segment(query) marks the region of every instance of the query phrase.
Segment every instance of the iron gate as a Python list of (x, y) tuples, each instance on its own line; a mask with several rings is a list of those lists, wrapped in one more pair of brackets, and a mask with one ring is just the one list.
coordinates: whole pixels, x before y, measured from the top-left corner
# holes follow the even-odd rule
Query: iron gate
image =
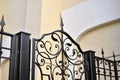
[[(32, 74), (32, 80), (80, 80), (84, 79), (84, 75), (83, 77), (84, 71), (83, 52), (79, 46), (66, 32), (59, 30), (44, 35), (39, 39), (33, 39), (33, 61), (32, 65), (33, 69)], [(39, 78), (35, 77), (36, 72), (35, 71), (35, 67), (36, 65), (39, 71), (37, 74), (37, 75), (42, 76)]]
[[(2, 69), (2, 65), (5, 60), (8, 60), (9, 62), (9, 75), (7, 79), (8, 80), (57, 80), (55, 79), (60, 80), (119, 80), (120, 78), (120, 59), (116, 60), (115, 54), (113, 54), (113, 59), (108, 59), (105, 57), (104, 56), (104, 52), (102, 49), (102, 57), (99, 57), (95, 56), (95, 52), (93, 51), (87, 51), (83, 52), (78, 44), (71, 38), (69, 34), (68, 34), (62, 30), (57, 30), (53, 32), (46, 34), (42, 35), (41, 38), (37, 39), (33, 39), (32, 44), (32, 69), (31, 69), (30, 68), (30, 53), (31, 47), (30, 34), (24, 32), (20, 32), (16, 34), (12, 34), (5, 32), (4, 32), (3, 28), (5, 24), (4, 19), (4, 17), (2, 17), (2, 19), (0, 23), (1, 27), (0, 36), (0, 70)], [(30, 76), (30, 70), (31, 70), (31, 75), (31, 79)], [(10, 41), (6, 41), (7, 38)], [(9, 55), (9, 56), (4, 55), (6, 54)], [(5, 46), (4, 43), (7, 43)]]
[[(102, 48), (102, 57), (99, 57), (95, 56), (95, 52), (90, 50), (90, 51), (83, 52), (80, 47), (66, 32), (59, 30), (46, 34), (42, 35), (42, 37), (38, 39), (33, 39), (33, 43), (32, 62), (32, 80), (70, 80), (119, 80), (120, 78), (120, 59), (116, 60), (116, 57), (114, 53), (113, 55), (113, 59), (111, 59), (111, 60), (104, 57), (104, 52)], [(38, 77), (34, 75), (38, 75), (40, 77)], [(37, 71), (39, 72), (34, 72)]]

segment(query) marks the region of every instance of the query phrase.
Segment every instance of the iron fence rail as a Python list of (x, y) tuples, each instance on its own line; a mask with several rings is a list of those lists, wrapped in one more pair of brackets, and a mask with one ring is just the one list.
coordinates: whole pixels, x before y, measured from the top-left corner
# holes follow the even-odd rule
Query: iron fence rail
[(104, 52), (102, 48), (102, 57), (95, 56), (95, 53), (90, 51), (86, 52), (85, 55), (84, 59), (85, 65), (85, 72), (86, 76), (85, 74), (86, 80), (119, 80), (120, 78), (120, 60), (116, 60), (116, 57), (114, 53), (113, 54), (113, 59), (108, 59), (104, 57)]

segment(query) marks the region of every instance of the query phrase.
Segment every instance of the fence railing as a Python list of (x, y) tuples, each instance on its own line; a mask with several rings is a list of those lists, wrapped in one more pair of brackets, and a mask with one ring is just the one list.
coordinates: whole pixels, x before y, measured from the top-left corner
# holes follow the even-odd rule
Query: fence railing
[(85, 74), (86, 77), (86, 80), (119, 80), (120, 78), (120, 60), (116, 60), (116, 57), (114, 53), (113, 54), (112, 58), (114, 59), (108, 59), (104, 57), (104, 52), (102, 48), (102, 54), (101, 52), (102, 56), (103, 57), (99, 57), (95, 56), (95, 53), (90, 51), (86, 53), (85, 54), (85, 58), (84, 56), (85, 62), (85, 68), (86, 72), (85, 70), (86, 74), (85, 72), (86, 76)]

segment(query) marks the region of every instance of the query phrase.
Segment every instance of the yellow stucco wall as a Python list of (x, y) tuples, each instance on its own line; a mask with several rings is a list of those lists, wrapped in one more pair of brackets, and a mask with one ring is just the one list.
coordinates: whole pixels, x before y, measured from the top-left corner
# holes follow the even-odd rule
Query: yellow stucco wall
[(81, 47), (84, 51), (88, 50), (92, 50), (96, 51), (96, 55), (102, 56), (101, 55), (101, 53), (100, 55), (102, 48), (103, 48), (105, 52), (105, 56), (112, 56), (113, 54), (113, 50), (115, 53), (116, 54), (120, 54), (120, 43), (119, 45), (120, 38), (120, 34), (119, 36), (120, 32), (120, 19), (116, 20), (110, 22), (107, 22), (107, 23), (96, 26), (86, 31), (82, 34), (79, 36), (77, 40)]
[(42, 9), (41, 13), (42, 11), (41, 16), (41, 31), (40, 32), (41, 34), (50, 32), (56, 30), (61, 29), (61, 24), (60, 26), (61, 22), (61, 17), (60, 17), (62, 14), (62, 10), (64, 10), (73, 6), (81, 2), (82, 1), (84, 0), (52, 0), (54, 1), (48, 0), (42, 0)]
[(55, 30), (60, 29), (60, 20), (61, 6), (61, 0), (56, 0), (52, 1), (48, 0), (43, 0), (42, 3), (42, 9), (41, 13), (42, 11), (41, 20), (41, 34), (50, 32)]
[(0, 63), (0, 80), (8, 80), (9, 76), (9, 61), (8, 60), (4, 60), (2, 63), (1, 65)]
[(26, 2), (28, 1), (24, 0), (16, 0), (18, 1), (14, 0), (0, 0), (0, 20), (3, 14), (5, 17), (6, 26), (4, 27), (5, 29), (5, 31), (10, 31), (8, 32), (13, 33), (17, 32), (19, 31), (17, 30), (22, 31), (24, 30), (25, 22), (26, 18), (25, 20), (26, 8)]

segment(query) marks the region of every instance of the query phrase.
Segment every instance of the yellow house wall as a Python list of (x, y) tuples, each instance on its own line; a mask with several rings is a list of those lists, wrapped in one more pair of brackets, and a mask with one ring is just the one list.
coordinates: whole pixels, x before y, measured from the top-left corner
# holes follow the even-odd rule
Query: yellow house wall
[(56, 30), (61, 29), (60, 26), (60, 20), (61, 6), (61, 0), (52, 0), (54, 1), (47, 0), (43, 0), (42, 3), (42, 9), (41, 13), (42, 11), (41, 20), (41, 34), (50, 32)]
[(103, 48), (105, 52), (105, 56), (112, 56), (113, 54), (113, 50), (115, 53), (116, 54), (120, 54), (120, 47), (119, 43), (120, 39), (120, 34), (119, 36), (120, 32), (120, 19), (117, 19), (119, 20), (109, 22), (101, 25), (95, 26), (95, 27), (90, 29), (86, 31), (82, 34), (79, 36), (77, 40), (81, 47), (84, 51), (89, 50), (91, 50), (96, 51), (96, 55), (97, 55), (101, 56), (101, 52), (102, 48)]
[(26, 14), (25, 16), (26, 12), (26, 2), (28, 1), (24, 0), (0, 0), (0, 20), (3, 14), (5, 17), (6, 26), (4, 27), (5, 29), (5, 31), (12, 33), (18, 32), (19, 31), (17, 30), (22, 31), (24, 30), (25, 22), (26, 19), (25, 18)]
[(60, 16), (62, 15), (62, 11), (75, 5), (81, 2), (82, 1), (84, 0), (52, 0), (54, 1), (48, 0), (42, 0), (42, 4), (41, 17), (41, 29), (40, 33), (42, 34), (50, 32), (56, 30), (61, 29), (61, 24), (60, 26), (61, 22), (61, 17)]
[(8, 60), (4, 60), (0, 66), (0, 80), (8, 80), (9, 78), (9, 61)]

